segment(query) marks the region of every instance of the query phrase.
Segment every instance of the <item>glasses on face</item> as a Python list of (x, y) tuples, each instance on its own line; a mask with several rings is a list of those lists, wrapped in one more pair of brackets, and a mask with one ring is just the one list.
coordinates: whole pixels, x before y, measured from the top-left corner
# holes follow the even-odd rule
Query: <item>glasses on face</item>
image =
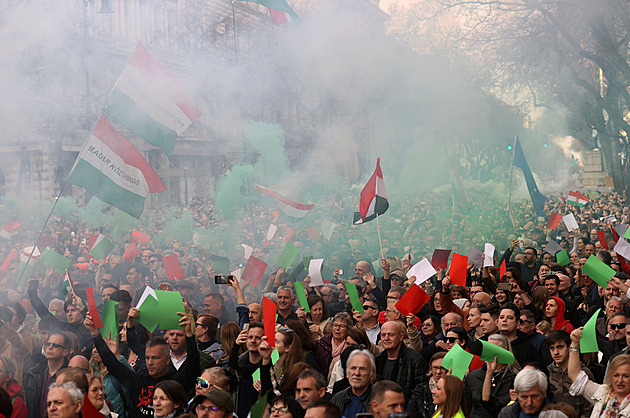
[(50, 347), (55, 348), (55, 349), (58, 348), (66, 349), (67, 348), (57, 343), (56, 343), (47, 342), (43, 344), (46, 349)]
[(196, 380), (196, 385), (202, 388), (203, 389), (207, 389), (211, 387), (209, 386), (212, 386), (217, 389), (222, 390), (222, 389), (206, 380), (200, 377), (199, 376)]
[(197, 405), (197, 410), (202, 413), (206, 411), (210, 411), (215, 412), (222, 411), (222, 409), (213, 405), (211, 406)]
[(371, 309), (377, 309), (376, 307), (369, 305), (364, 305), (362, 306), (364, 310)]
[(519, 323), (523, 324), (524, 323), (528, 323), (533, 324), (536, 322), (525, 319), (519, 319)]
[(332, 328), (336, 328), (341, 329), (347, 328), (347, 325), (343, 324), (334, 324), (333, 323)]
[(626, 326), (626, 324), (625, 323), (621, 323), (619, 324), (609, 324), (610, 328), (613, 330), (620, 330), (625, 328)]
[(445, 337), (444, 340), (446, 343), (453, 343), (457, 342), (458, 338), (456, 337)]
[(426, 323), (423, 323), (421, 326), (421, 328), (426, 328), (434, 326), (434, 324), (430, 322)]
[(288, 408), (284, 407), (278, 407), (280, 408), (272, 407), (270, 409), (270, 413), (272, 414), (276, 413), (285, 414), (289, 412)]

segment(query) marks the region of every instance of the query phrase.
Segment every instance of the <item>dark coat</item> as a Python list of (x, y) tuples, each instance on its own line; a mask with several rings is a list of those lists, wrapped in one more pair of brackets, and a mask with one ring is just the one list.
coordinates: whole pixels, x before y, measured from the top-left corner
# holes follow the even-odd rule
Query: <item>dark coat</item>
[[(498, 418), (518, 418), (522, 409), (518, 401), (513, 403), (502, 408), (499, 413)], [(543, 407), (549, 403), (549, 400), (545, 398), (543, 403)]]
[(315, 354), (317, 361), (319, 365), (319, 369), (324, 376), (327, 378), (330, 367), (332, 360), (332, 333), (324, 336), (317, 342), (317, 346)]
[(417, 412), (422, 417), (431, 417), (435, 411), (435, 406), (433, 403), (433, 397), (429, 387), (429, 381), (425, 376), (422, 383), (414, 388), (407, 404), (407, 411)]
[[(331, 402), (337, 405), (340, 409), (343, 415), (347, 405), (350, 401), (350, 394), (353, 388), (349, 387), (342, 391), (337, 393), (332, 397)], [(366, 411), (370, 411), (371, 391), (372, 387), (371, 383), (366, 392), (363, 396), (363, 398), (361, 402), (364, 407)]]
[[(40, 402), (44, 387), (45, 374), (48, 372), (48, 364), (46, 359), (45, 359), (27, 371), (24, 371), (23, 380), (23, 385), (26, 402), (28, 406), (28, 418), (39, 418), (45, 415), (47, 411), (40, 411)], [(68, 367), (68, 360), (64, 358), (64, 362), (60, 370)], [(50, 383), (54, 383), (56, 376), (55, 374), (52, 378)]]
[[(391, 380), (399, 384), (402, 388), (405, 395), (405, 401), (408, 402), (411, 397), (412, 391), (417, 385), (421, 384), (426, 373), (426, 365), (421, 355), (416, 351), (407, 347), (403, 342), (402, 344), (397, 359), (392, 372)], [(381, 380), (387, 357), (387, 351), (383, 351), (375, 357), (377, 376)]]
[(510, 402), (510, 389), (512, 389), (516, 373), (506, 370), (504, 375), (496, 381), (492, 388), (490, 399), (487, 403), (482, 400), (482, 390), (487, 368), (485, 364), (482, 368), (473, 371), (468, 374), (465, 380), (465, 391), (466, 401), (470, 414), (470, 418), (493, 418), (497, 416), (503, 407)]

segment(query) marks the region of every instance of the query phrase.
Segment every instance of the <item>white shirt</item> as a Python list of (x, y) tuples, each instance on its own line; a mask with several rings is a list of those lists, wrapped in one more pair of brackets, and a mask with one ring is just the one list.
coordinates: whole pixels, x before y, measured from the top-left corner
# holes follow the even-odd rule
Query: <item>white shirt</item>
[(171, 361), (176, 370), (179, 370), (180, 368), (187, 358), (187, 353), (184, 354), (180, 359), (176, 359), (171, 352)]

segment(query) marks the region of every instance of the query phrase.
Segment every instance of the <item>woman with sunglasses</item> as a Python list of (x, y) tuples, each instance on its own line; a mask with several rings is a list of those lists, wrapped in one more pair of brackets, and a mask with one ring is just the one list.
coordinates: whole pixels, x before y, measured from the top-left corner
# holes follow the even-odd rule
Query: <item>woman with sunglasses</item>
[(290, 395), (281, 395), (277, 397), (270, 403), (269, 414), (271, 417), (294, 418), (303, 418), (305, 412), (297, 401)]

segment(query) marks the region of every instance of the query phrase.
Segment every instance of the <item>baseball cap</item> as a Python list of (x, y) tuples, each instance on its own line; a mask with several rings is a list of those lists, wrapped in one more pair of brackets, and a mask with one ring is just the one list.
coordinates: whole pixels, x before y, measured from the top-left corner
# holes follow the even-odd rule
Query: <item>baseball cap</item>
[(234, 402), (232, 398), (229, 393), (223, 390), (213, 389), (205, 394), (194, 397), (190, 405), (191, 407), (199, 405), (205, 399), (210, 400), (214, 405), (218, 407), (226, 410), (229, 412), (234, 412)]

